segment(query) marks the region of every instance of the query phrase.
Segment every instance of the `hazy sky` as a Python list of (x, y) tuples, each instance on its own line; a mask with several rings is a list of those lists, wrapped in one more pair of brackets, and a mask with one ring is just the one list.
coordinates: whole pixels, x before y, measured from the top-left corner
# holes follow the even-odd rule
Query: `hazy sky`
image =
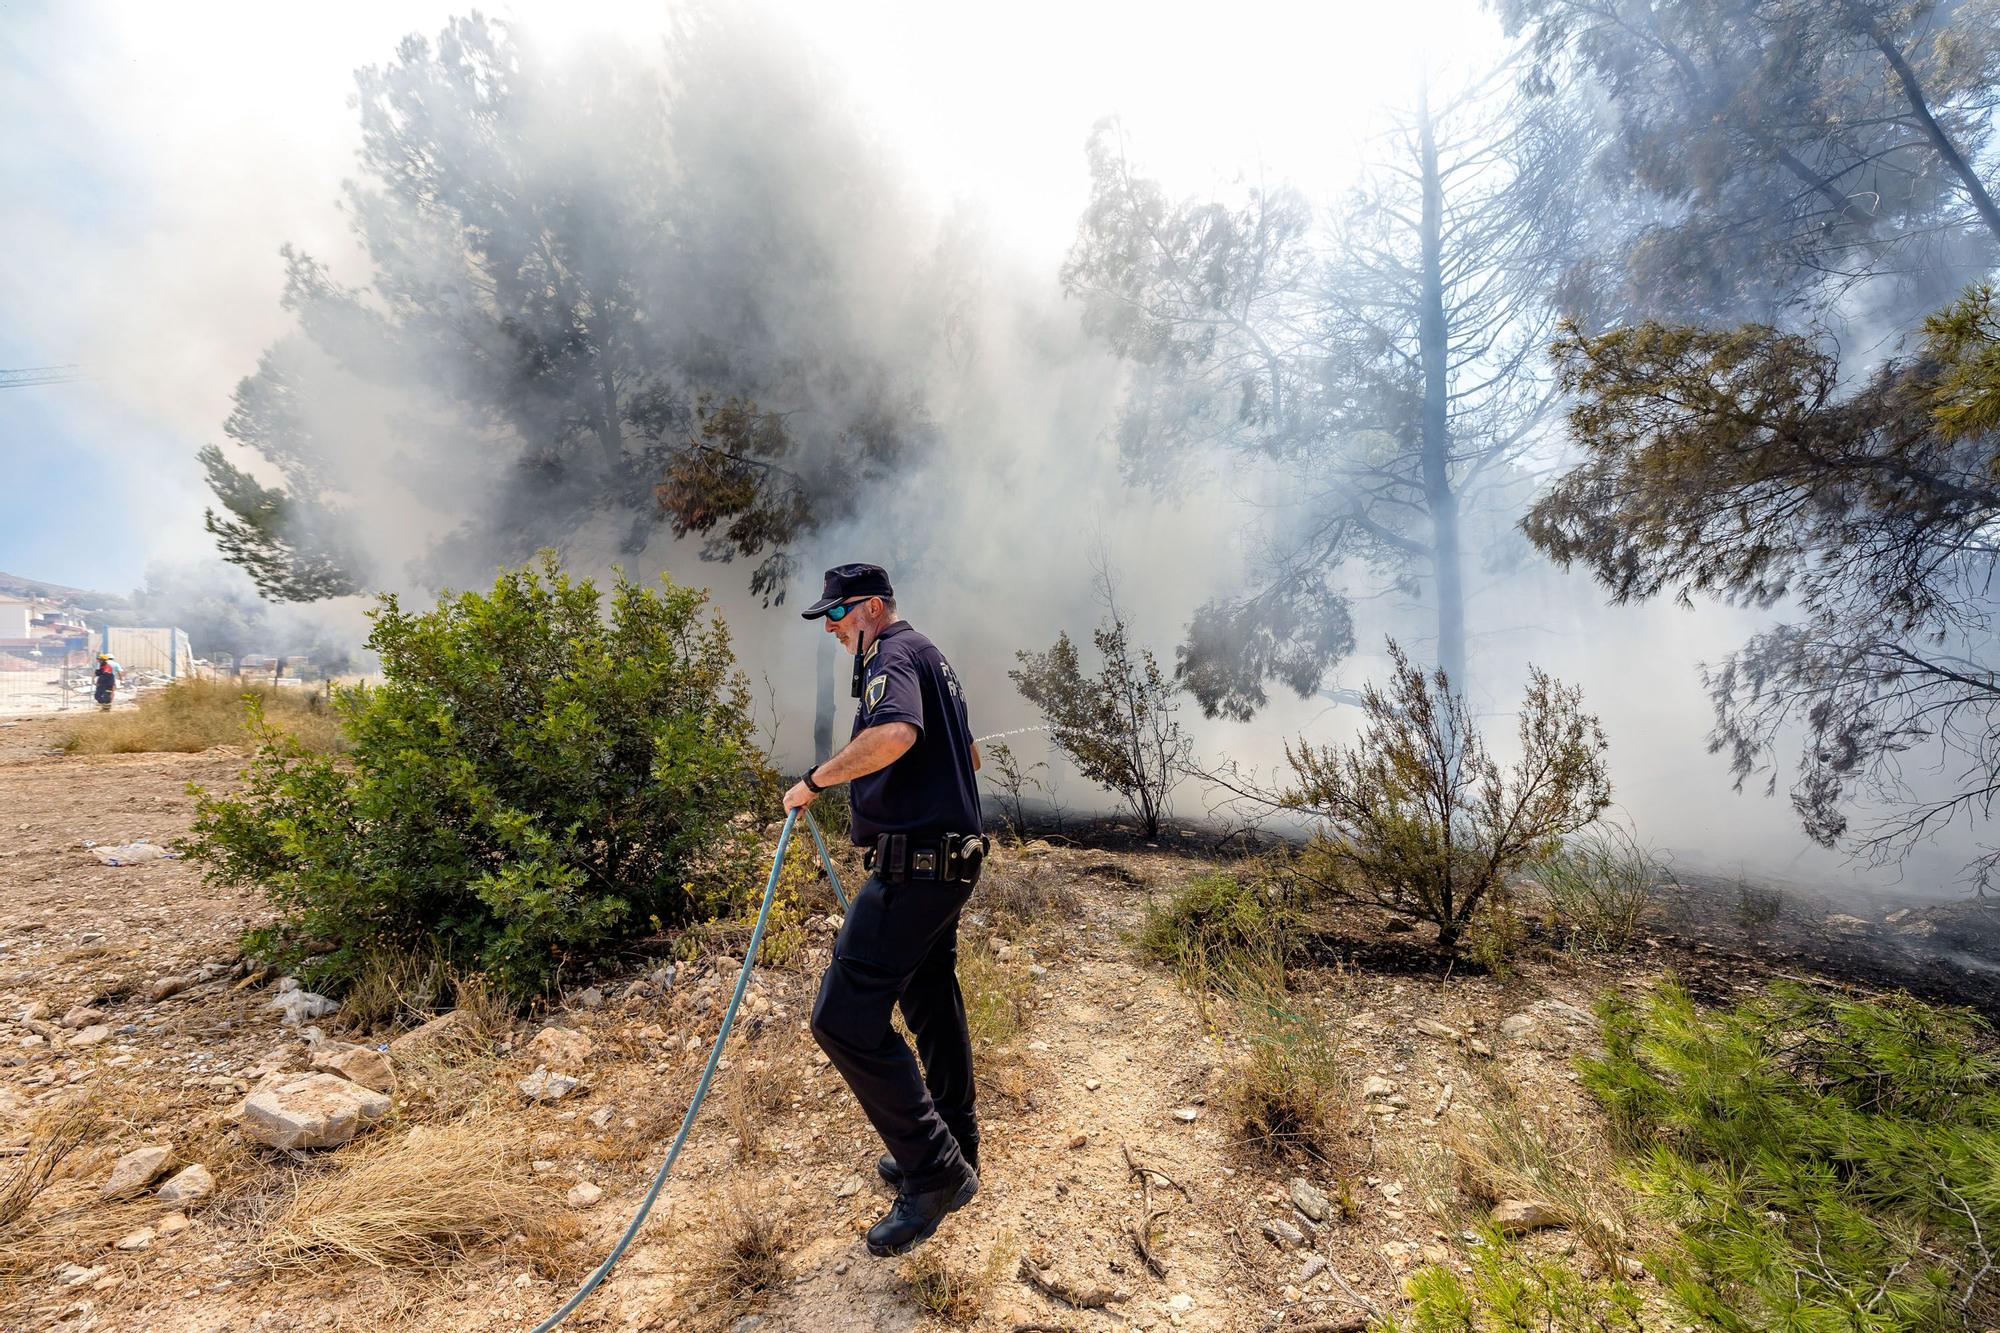
[[(207, 497), (193, 454), (220, 435), (234, 385), (281, 330), (279, 245), (293, 241), (342, 268), (354, 248), (335, 203), (355, 147), (352, 70), (386, 60), (405, 33), (433, 34), (461, 6), (406, 1), (329, 6), (0, 3), (0, 338), (0, 368), (77, 363), (82, 377), (70, 385), (0, 391), (0, 488), (35, 502), (10, 505), (0, 529), (0, 570), (121, 592), (138, 583), (147, 555), (206, 551), (199, 515)], [(1121, 114), (1138, 157), (1173, 187), (1191, 192), (1243, 172), (1331, 190), (1347, 179), (1377, 104), (1406, 97), (1421, 59), (1443, 64), (1498, 45), (1494, 24), (1473, 3), (1232, 5), (1139, 3), (1031, 3), (1000, 7), (815, 1), (763, 6), (766, 21), (805, 35), (916, 189), (938, 209), (971, 208), (1050, 285), (1087, 193), (1082, 144), (1099, 116)], [(670, 6), (566, 3), (486, 6), (552, 40), (658, 42)]]

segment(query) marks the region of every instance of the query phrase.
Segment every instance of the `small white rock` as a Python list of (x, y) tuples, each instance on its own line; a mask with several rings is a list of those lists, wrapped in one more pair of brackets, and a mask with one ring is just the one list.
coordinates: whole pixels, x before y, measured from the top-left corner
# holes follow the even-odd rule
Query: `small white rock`
[(567, 1192), (566, 1201), (570, 1207), (578, 1210), (591, 1208), (601, 1201), (603, 1194), (602, 1188), (592, 1182), (581, 1182)]
[(1299, 1212), (1312, 1221), (1324, 1223), (1332, 1216), (1332, 1206), (1325, 1194), (1301, 1177), (1294, 1177), (1288, 1184), (1289, 1198)]
[(588, 1034), (571, 1029), (549, 1026), (540, 1030), (525, 1048), (528, 1055), (545, 1065), (576, 1067), (582, 1065), (594, 1051), (594, 1042)]
[(547, 1102), (559, 1100), (579, 1087), (579, 1080), (563, 1074), (551, 1072), (547, 1067), (538, 1065), (534, 1071), (517, 1085), (523, 1095), (536, 1102)]
[(132, 1150), (119, 1157), (108, 1179), (100, 1189), (100, 1196), (106, 1199), (117, 1199), (136, 1195), (146, 1189), (168, 1166), (173, 1155), (170, 1146), (153, 1145)]
[(315, 1073), (276, 1073), (266, 1076), (226, 1117), (249, 1137), (265, 1145), (287, 1150), (339, 1147), (389, 1112), (392, 1098), (331, 1074)]
[(170, 1178), (157, 1192), (157, 1197), (164, 1203), (179, 1208), (200, 1201), (214, 1192), (215, 1179), (204, 1165), (191, 1164)]
[(264, 1008), (282, 1011), (280, 1022), (286, 1026), (298, 1026), (305, 1021), (331, 1015), (339, 1010), (340, 1004), (331, 998), (301, 989), (294, 988), (282, 992), (266, 1003)]

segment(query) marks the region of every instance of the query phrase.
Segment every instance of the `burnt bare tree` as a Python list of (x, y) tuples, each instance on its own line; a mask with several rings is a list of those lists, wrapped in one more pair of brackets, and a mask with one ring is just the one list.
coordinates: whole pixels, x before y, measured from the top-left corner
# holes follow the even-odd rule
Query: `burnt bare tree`
[(1306, 697), (1354, 646), (1350, 600), (1341, 580), (1364, 568), (1377, 585), (1431, 602), (1437, 660), (1461, 687), (1467, 678), (1465, 627), (1467, 532), (1504, 536), (1512, 519), (1493, 517), (1554, 397), (1542, 360), (1567, 243), (1577, 223), (1576, 171), (1589, 131), (1566, 105), (1514, 99), (1503, 68), (1451, 97), (1434, 100), (1426, 88), (1380, 143), (1379, 159), (1364, 186), (1323, 212), (1289, 187), (1251, 187), (1237, 200), (1170, 200), (1159, 185), (1134, 171), (1115, 123), (1100, 126), (1089, 147), (1093, 197), (1061, 276), (1068, 292), (1083, 299), (1086, 327), (1131, 363), (1135, 374), (1118, 433), (1129, 475), (1168, 488), (1205, 463), (1251, 474), (1277, 496), (1254, 533), (1254, 582), (1241, 593), (1200, 607), (1178, 652), (1178, 676), (1209, 714), (1245, 719), (1265, 704), (1272, 681)]
[(1783, 322), (1801, 304), (1809, 318), (1858, 279), (1890, 277), (1901, 290), (1894, 303), (1908, 312), (1928, 310), (1993, 263), (2000, 223), (1993, 184), (1995, 108), (2000, 104), (2000, 5), (1992, 0), (1496, 0), (1510, 29), (1528, 34), (1538, 61), (1533, 84), (1542, 92), (1606, 98), (1618, 132), (1599, 166), (1606, 178), (1628, 185), (1629, 225), (1593, 276), (1603, 285), (1604, 317)]
[[(1728, 755), (1738, 786), (1759, 773), (1776, 790), (1775, 748), (1793, 727), (1802, 735), (1791, 801), (1813, 839), (1888, 861), (1957, 819), (1984, 824), (2000, 794), (2000, 641), (1996, 641), (1994, 585), (2000, 570), (2000, 311), (1993, 287), (1980, 286), (1926, 322), (1921, 348), (1844, 390), (1837, 357), (1824, 341), (1756, 326), (1717, 332), (1650, 324), (1593, 338), (1567, 337), (1555, 349), (1564, 388), (1577, 395), (1570, 431), (1588, 457), (1534, 505), (1524, 525), (1533, 542), (1561, 564), (1584, 564), (1620, 603), (1664, 594), (1788, 609), (1796, 618), (1760, 634), (1705, 674), (1717, 717), (1710, 748)], [(1860, 829), (1847, 812), (1858, 795), (1884, 804), (1890, 814)], [(1970, 869), (1983, 890), (2000, 868), (2000, 852), (1987, 852)]]

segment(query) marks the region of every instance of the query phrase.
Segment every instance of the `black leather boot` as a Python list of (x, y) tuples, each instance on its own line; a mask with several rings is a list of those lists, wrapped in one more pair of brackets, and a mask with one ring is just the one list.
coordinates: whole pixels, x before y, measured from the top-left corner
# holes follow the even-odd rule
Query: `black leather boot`
[[(900, 1189), (903, 1182), (903, 1173), (893, 1155), (885, 1152), (876, 1163), (878, 1174), (885, 1183)], [(961, 1154), (966, 1163), (976, 1174), (978, 1170), (978, 1139), (959, 1139)]]
[(934, 1233), (946, 1215), (966, 1205), (978, 1192), (977, 1174), (968, 1169), (959, 1181), (938, 1189), (921, 1192), (901, 1190), (887, 1215), (866, 1233), (866, 1244), (870, 1254), (878, 1258), (906, 1254)]

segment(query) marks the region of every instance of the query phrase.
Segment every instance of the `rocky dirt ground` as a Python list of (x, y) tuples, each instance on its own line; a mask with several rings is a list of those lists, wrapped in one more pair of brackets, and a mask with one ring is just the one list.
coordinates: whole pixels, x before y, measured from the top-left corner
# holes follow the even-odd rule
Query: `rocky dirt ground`
[[(1483, 1206), (1467, 1198), (1450, 1147), (1502, 1107), (1566, 1159), (1590, 1161), (1599, 1131), (1570, 1062), (1595, 1041), (1589, 1005), (1608, 988), (1645, 989), (1672, 968), (1719, 997), (1763, 980), (1753, 957), (1656, 936), (1631, 956), (1593, 959), (1534, 952), (1505, 980), (1440, 967), (1381, 922), (1348, 922), (1298, 978), (1298, 996), (1333, 1032), (1355, 1134), (1341, 1162), (1278, 1164), (1243, 1143), (1219, 1091), (1246, 1046), (1227, 1014), (1138, 960), (1130, 937), (1148, 899), (1207, 867), (1194, 857), (1037, 844), (1002, 852), (968, 914), (964, 951), (999, 1014), (982, 1055), (983, 1189), (913, 1260), (871, 1260), (860, 1237), (889, 1201), (871, 1166), (880, 1147), (805, 1031), (805, 1016), (834, 923), (809, 906), (786, 965), (762, 970), (709, 1105), (637, 1243), (570, 1325), (608, 1329), (1357, 1329), (1368, 1306), (1395, 1307), (1403, 1275), (1426, 1260), (1461, 1264)], [(105, 865), (102, 849), (180, 836), (193, 814), (188, 782), (227, 787), (241, 758), (231, 753), (66, 758), (54, 752), (60, 722), (0, 723), (0, 1179), (38, 1158), (67, 1104), (93, 1107), (88, 1139), (64, 1159), (33, 1205), (37, 1240), (0, 1263), (0, 1327), (73, 1330), (528, 1329), (564, 1299), (624, 1228), (678, 1122), (733, 980), (741, 933), (716, 932), (692, 960), (640, 959), (533, 1022), (487, 1016), (353, 1031), (339, 1012), (286, 1024), (280, 980), (250, 968), (235, 941), (267, 908), (255, 894), (213, 891), (180, 859)], [(476, 1134), (463, 1188), (505, 1181), (513, 1220), (476, 1245), (385, 1268), (273, 1241), (298, 1230), (298, 1198), (373, 1154), (436, 1163), (451, 1132)], [(337, 1068), (389, 1088), (388, 1110), (343, 1148), (286, 1151), (259, 1144), (231, 1115), (252, 1090), (344, 1050)], [(1556, 1228), (1532, 1242), (1584, 1266), (1632, 1262)], [(124, 1199), (103, 1197), (120, 1159), (139, 1182)], [(760, 1238), (748, 1268), (727, 1266), (746, 1233)], [(761, 1293), (735, 1290), (746, 1270), (765, 1280)]]

